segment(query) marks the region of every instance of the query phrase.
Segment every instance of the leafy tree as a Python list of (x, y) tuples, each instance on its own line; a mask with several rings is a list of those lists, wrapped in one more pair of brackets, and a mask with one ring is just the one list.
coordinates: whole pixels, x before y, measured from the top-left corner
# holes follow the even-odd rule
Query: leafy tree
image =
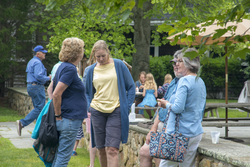
[[(246, 17), (246, 13), (249, 9), (250, 4), (248, 0), (237, 1), (215, 0), (211, 1), (201, 0), (132, 0), (103, 0), (105, 1), (97, 0), (91, 0), (87, 1), (83, 1), (84, 5), (90, 2), (93, 4), (105, 4), (106, 9), (108, 16), (114, 16), (112, 15), (122, 14), (124, 20), (129, 17), (133, 19), (135, 31), (134, 34), (134, 46), (136, 51), (133, 55), (133, 61), (132, 65), (133, 67), (132, 74), (134, 79), (137, 78), (138, 73), (142, 70), (148, 71), (149, 67), (149, 56), (150, 34), (150, 18), (153, 17), (163, 18), (164, 14), (169, 13), (173, 16), (170, 20), (168, 18), (166, 22), (158, 27), (158, 31), (154, 31), (153, 37), (155, 37), (154, 44), (159, 45), (164, 44), (168, 41), (165, 40), (166, 36), (182, 31), (188, 28), (193, 30), (193, 36), (189, 37), (184, 33), (175, 38), (175, 40), (172, 44), (176, 44), (177, 40), (184, 40), (193, 41), (193, 37), (203, 30), (195, 28), (197, 23), (204, 22), (210, 20), (219, 20), (221, 24), (234, 19), (240, 20), (242, 17)], [(47, 5), (47, 9), (52, 9), (65, 4), (70, 0), (57, 1), (57, 0), (38, 0), (36, 1)], [(227, 56), (234, 54), (239, 55), (243, 58), (248, 49), (238, 49), (238, 53), (234, 51), (235, 45), (229, 42), (227, 43), (228, 49)], [(199, 47), (199, 53), (203, 55), (206, 50), (217, 47), (215, 43), (213, 46), (205, 46), (204, 44)], [(230, 29), (214, 34), (214, 38), (217, 38)], [(161, 40), (158, 33), (158, 32), (163, 33)], [(243, 41), (242, 37), (237, 37), (239, 41)], [(216, 49), (223, 52), (223, 48)], [(212, 22), (207, 22), (206, 25), (212, 24)], [(89, 7), (84, 6), (84, 11)], [(206, 62), (209, 58), (205, 57)], [(231, 27), (233, 31), (235, 29)], [(190, 54), (185, 56), (191, 56)]]
[[(149, 56), (150, 36), (151, 32), (150, 25), (150, 17), (145, 17), (145, 13), (152, 9), (153, 4), (149, 1), (144, 2), (138, 0), (126, 3), (123, 7), (121, 5), (125, 3), (116, 3), (109, 1), (91, 1), (91, 4), (84, 1), (72, 1), (65, 3), (68, 1), (58, 2), (49, 1), (47, 8), (49, 9), (54, 8), (54, 11), (58, 9), (54, 4), (60, 5), (76, 4), (81, 4), (79, 5), (75, 5), (74, 9), (70, 13), (72, 14), (69, 19), (60, 20), (51, 26), (54, 30), (56, 34), (51, 37), (49, 47), (53, 51), (55, 47), (58, 52), (58, 42), (61, 42), (65, 37), (74, 36), (81, 37), (86, 43), (87, 48), (86, 50), (86, 54), (90, 54), (91, 48), (96, 40), (102, 39), (107, 41), (113, 49), (111, 51), (115, 57), (121, 58), (125, 55), (129, 55), (133, 54), (134, 59), (132, 64), (133, 68), (132, 75), (137, 77), (138, 73), (143, 70), (149, 72)], [(130, 32), (134, 32), (134, 45), (130, 39), (125, 38), (124, 33), (128, 33)], [(134, 29), (129, 25), (132, 21), (134, 19)], [(131, 9), (134, 13), (129, 13)], [(36, 1), (40, 3), (44, 1)], [(142, 10), (141, 6), (145, 6)], [(64, 30), (68, 31), (66, 34)], [(94, 3), (94, 6), (90, 5)], [(114, 6), (110, 5), (114, 3)], [(119, 12), (115, 12), (118, 10), (119, 8)], [(139, 38), (141, 40), (135, 40)]]
[(136, 50), (137, 51), (133, 54), (132, 69), (132, 75), (135, 81), (141, 71), (149, 72), (149, 59), (150, 61), (149, 54), (150, 44), (151, 38), (151, 34), (150, 15), (145, 15), (148, 13), (153, 10), (153, 5), (150, 0), (143, 3), (141, 7), (140, 6), (141, 1), (137, 0), (134, 2), (136, 3), (132, 10), (131, 18), (133, 19), (134, 23), (134, 46)]
[(245, 61), (242, 62), (249, 64), (247, 65), (249, 66), (245, 68), (240, 71), (244, 72), (245, 76), (245, 80), (246, 78), (248, 80), (250, 77), (250, 65), (249, 67), (250, 63), (250, 55), (249, 53), (246, 57)]
[[(216, 19), (219, 25), (224, 26), (227, 22), (232, 21), (241, 22), (243, 18), (249, 19), (250, 18), (248, 13), (246, 13), (250, 11), (250, 1), (244, 0), (240, 1), (221, 1), (221, 3), (214, 3), (220, 7), (214, 9), (216, 10), (205, 18), (205, 22), (201, 21), (198, 23), (204, 22), (201, 27), (197, 27), (194, 21), (192, 21), (192, 18), (183, 18), (177, 22), (173, 23), (173, 27), (165, 24), (159, 26), (159, 31), (168, 32), (169, 36), (181, 32), (179, 35), (175, 36), (174, 41), (170, 44), (174, 45), (180, 40), (187, 43), (191, 46), (195, 36), (204, 31), (204, 27), (208, 26), (213, 24)], [(215, 42), (211, 45), (206, 45), (205, 40), (207, 39), (204, 38), (202, 42), (199, 46), (199, 54), (204, 54), (208, 50), (215, 49), (221, 53), (225, 53), (224, 46), (228, 47), (225, 56), (235, 58), (245, 58), (247, 52), (250, 52), (250, 49), (247, 48), (247, 45), (241, 45), (250, 40), (250, 36), (242, 34), (242, 36), (238, 35), (234, 35), (236, 28), (234, 25), (226, 29), (218, 29), (215, 34), (211, 34), (205, 37), (212, 37), (215, 40), (219, 38), (227, 32), (230, 31), (232, 32), (232, 37), (240, 44), (235, 44), (227, 39), (223, 40), (224, 45), (219, 47), (217, 42)], [(180, 5), (182, 8), (186, 8), (186, 4), (180, 4), (180, 2), (175, 1), (174, 7), (172, 9), (174, 12), (176, 9), (176, 5)], [(186, 30), (191, 30), (192, 35), (188, 36), (186, 33)], [(206, 7), (205, 13), (208, 11)], [(211, 0), (212, 4), (215, 2)], [(220, 5), (223, 4), (223, 6)], [(169, 6), (169, 1), (168, 4)]]
[[(46, 32), (47, 35), (44, 35), (44, 41), (49, 37), (50, 42), (47, 46), (50, 52), (57, 56), (61, 48), (62, 41), (66, 38), (71, 37), (77, 37), (83, 39), (85, 43), (85, 53), (88, 57), (90, 55), (93, 45), (96, 41), (101, 39), (106, 41), (109, 44), (112, 55), (117, 58), (123, 58), (124, 55), (131, 55), (131, 53), (135, 52), (131, 39), (125, 38), (125, 34), (134, 31), (129, 24), (131, 21), (128, 19), (124, 22), (120, 20), (121, 15), (114, 15), (109, 18), (104, 9), (106, 7), (103, 5), (94, 6), (89, 4), (85, 4), (80, 1), (72, 1), (64, 5), (62, 9), (57, 8), (53, 11), (44, 11), (38, 14), (38, 18), (30, 20), (27, 25), (32, 27), (30, 28), (26, 28), (26, 32), (33, 32), (37, 30), (41, 32)], [(37, 26), (37, 22), (39, 22), (39, 25), (43, 25), (42, 27)], [(87, 5), (87, 9), (85, 5)]]
[(4, 93), (5, 81), (20, 73), (19, 67), (21, 69), (23, 60), (20, 52), (26, 50), (26, 43), (20, 42), (18, 41), (26, 40), (27, 38), (31, 38), (31, 36), (22, 34), (19, 30), (21, 24), (24, 23), (30, 11), (30, 7), (34, 2), (31, 0), (1, 0), (0, 3), (0, 46), (1, 44), (0, 51), (0, 88), (0, 96), (3, 97)]
[(68, 11), (70, 13), (66, 19), (60, 19), (49, 26), (54, 31), (54, 35), (50, 39), (49, 47), (52, 52), (60, 52), (60, 47), (62, 42), (65, 38), (75, 36), (80, 38), (84, 40), (85, 44), (85, 53), (88, 57), (90, 55), (93, 45), (96, 41), (101, 39), (106, 41), (109, 44), (112, 55), (117, 58), (123, 58), (124, 55), (130, 55), (134, 52), (133, 45), (131, 39), (125, 37), (125, 34), (133, 30), (131, 26), (129, 25), (130, 21), (126, 20), (125, 22), (120, 22), (120, 15), (115, 15), (111, 17), (106, 17), (105, 15), (104, 6), (99, 6), (97, 11), (96, 7), (89, 5), (89, 12), (84, 12), (81, 6), (83, 4), (75, 2), (74, 8), (73, 8)]

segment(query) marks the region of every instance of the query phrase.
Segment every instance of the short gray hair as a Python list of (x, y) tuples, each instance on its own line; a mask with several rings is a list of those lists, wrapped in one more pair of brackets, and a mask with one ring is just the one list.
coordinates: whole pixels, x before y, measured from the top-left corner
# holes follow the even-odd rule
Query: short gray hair
[(184, 57), (184, 56), (186, 52), (190, 52), (192, 51), (199, 52), (194, 48), (189, 48), (185, 50), (183, 49), (179, 50), (175, 52), (174, 57), (178, 59), (178, 58), (183, 60), (184, 66), (190, 70), (188, 71), (194, 72), (192, 73), (197, 73), (200, 67), (200, 60), (199, 56), (196, 57), (191, 60), (190, 59), (189, 57)]

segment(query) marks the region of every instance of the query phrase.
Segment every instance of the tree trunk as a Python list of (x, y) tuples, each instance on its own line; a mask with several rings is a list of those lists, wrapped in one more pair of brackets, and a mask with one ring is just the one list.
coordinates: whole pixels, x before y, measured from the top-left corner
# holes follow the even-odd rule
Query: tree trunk
[(134, 80), (134, 81), (138, 80), (138, 76), (141, 71), (149, 72), (149, 54), (151, 34), (150, 19), (151, 18), (143, 18), (144, 16), (144, 12), (148, 11), (152, 8), (153, 4), (151, 4), (151, 1), (145, 1), (143, 5), (143, 9), (139, 8), (138, 5), (138, 0), (135, 2), (137, 3), (135, 7), (134, 7), (132, 11), (134, 15), (133, 17), (134, 25), (134, 46), (137, 52), (133, 54), (132, 67), (132, 76)]
[(5, 82), (3, 81), (4, 82), (0, 82), (0, 97), (4, 97), (4, 92), (5, 86)]

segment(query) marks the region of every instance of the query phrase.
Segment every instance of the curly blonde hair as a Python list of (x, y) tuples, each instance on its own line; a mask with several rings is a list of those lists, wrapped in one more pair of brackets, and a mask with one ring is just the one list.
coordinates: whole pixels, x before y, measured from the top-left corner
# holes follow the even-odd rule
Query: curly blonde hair
[(170, 74), (166, 74), (164, 78), (164, 84), (169, 83), (172, 81), (172, 76)]
[(95, 53), (99, 50), (105, 50), (108, 54), (109, 58), (113, 58), (112, 57), (108, 48), (108, 47), (107, 43), (103, 40), (98, 40), (93, 46), (88, 62), (89, 66), (90, 65), (96, 62), (96, 60)]
[(61, 51), (59, 54), (59, 59), (62, 63), (63, 61), (63, 57)]
[(74, 62), (79, 58), (80, 54), (83, 54), (84, 50), (84, 41), (80, 39), (75, 37), (70, 37), (72, 38), (66, 38), (63, 42), (60, 53), (59, 54), (59, 59), (62, 58), (60, 59), (64, 62)]
[(147, 73), (146, 75), (146, 79), (144, 87), (146, 89), (152, 89), (157, 90), (157, 85), (152, 74), (151, 73)]

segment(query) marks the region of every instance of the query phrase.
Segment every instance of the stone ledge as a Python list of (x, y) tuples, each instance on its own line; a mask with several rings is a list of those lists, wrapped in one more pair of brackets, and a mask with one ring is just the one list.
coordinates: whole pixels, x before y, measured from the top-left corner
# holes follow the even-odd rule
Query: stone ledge
[(132, 130), (143, 134), (147, 135), (149, 131), (149, 129), (147, 129), (140, 127), (136, 125), (129, 125), (129, 130)]
[(205, 135), (203, 135), (203, 137), (199, 145), (198, 150), (199, 153), (227, 163), (232, 165), (244, 167), (250, 167), (250, 146), (245, 145), (220, 138), (218, 144), (212, 144), (211, 139), (212, 138)]
[[(15, 92), (22, 94), (26, 96), (29, 96), (30, 97), (27, 91), (27, 87), (7, 87), (7, 89), (8, 89)], [(47, 92), (45, 87), (45, 91), (46, 99), (48, 99), (48, 97)]]
[[(203, 134), (203, 136), (198, 148), (198, 153), (202, 155), (204, 155), (216, 160), (221, 161), (224, 163), (242, 167), (250, 167), (250, 146), (238, 143), (223, 139), (220, 138), (218, 144), (212, 144), (210, 135)], [(128, 129), (147, 135), (149, 131), (149, 129), (142, 128), (136, 125), (130, 125)]]
[(9, 89), (15, 92), (17, 92), (24, 95), (29, 96), (27, 92), (27, 87), (10, 87), (6, 88)]

